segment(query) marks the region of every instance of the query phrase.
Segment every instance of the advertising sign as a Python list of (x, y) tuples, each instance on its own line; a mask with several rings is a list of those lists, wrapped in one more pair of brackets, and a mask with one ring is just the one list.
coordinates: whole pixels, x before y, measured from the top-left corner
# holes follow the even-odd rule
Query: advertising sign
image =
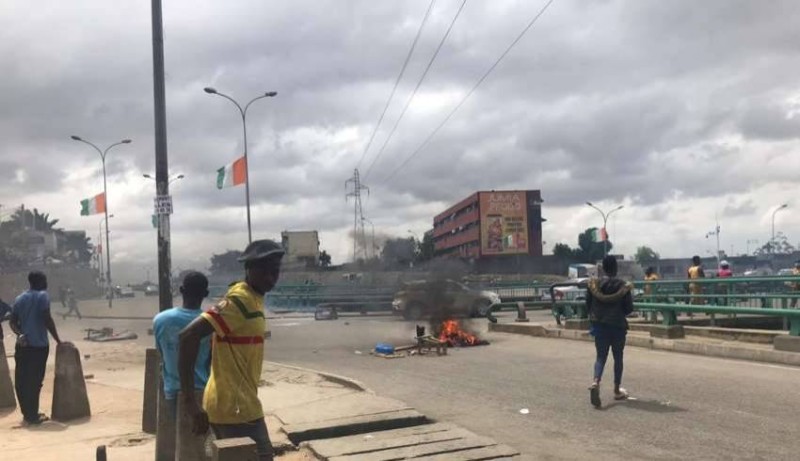
[(529, 252), (526, 193), (522, 191), (516, 192), (482, 192), (479, 199), (481, 226), (481, 254), (486, 255), (504, 255), (525, 254)]

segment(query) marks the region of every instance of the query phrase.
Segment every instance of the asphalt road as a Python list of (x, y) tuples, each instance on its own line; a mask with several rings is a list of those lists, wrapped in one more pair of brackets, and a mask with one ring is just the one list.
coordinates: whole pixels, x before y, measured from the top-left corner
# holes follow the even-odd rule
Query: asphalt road
[[(525, 459), (707, 459), (796, 459), (800, 450), (800, 394), (797, 389), (800, 368), (718, 359), (633, 348), (627, 348), (624, 385), (636, 400), (613, 403), (610, 358), (603, 387), (604, 410), (595, 410), (589, 405), (587, 386), (590, 382), (594, 351), (591, 343), (486, 332), (486, 320), (473, 322), (475, 326), (492, 345), (452, 350), (447, 357), (412, 357), (389, 360), (368, 355), (377, 342), (411, 344), (415, 324), (389, 317), (342, 317), (337, 321), (316, 321), (307, 318), (271, 320), (272, 340), (267, 343), (267, 359), (322, 370), (357, 379), (379, 394), (405, 401), (433, 419), (454, 422), (523, 451)], [(532, 317), (545, 318), (547, 313), (533, 313)], [(522, 408), (530, 409), (528, 414), (519, 413)]]

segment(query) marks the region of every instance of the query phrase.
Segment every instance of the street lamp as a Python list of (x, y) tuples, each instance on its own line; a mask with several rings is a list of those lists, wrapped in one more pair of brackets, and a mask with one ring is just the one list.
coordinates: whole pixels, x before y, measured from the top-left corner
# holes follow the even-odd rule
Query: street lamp
[[(174, 177), (168, 180), (168, 184), (172, 184), (174, 182), (185, 178), (185, 175), (181, 174), (179, 174)], [(156, 181), (156, 178), (149, 174), (143, 174), (142, 176), (145, 178), (150, 179)]]
[(587, 205), (596, 210), (600, 213), (603, 219), (603, 230), (606, 234), (606, 238), (604, 238), (604, 258), (607, 254), (608, 248), (608, 243), (607, 232), (606, 227), (608, 218), (615, 212), (621, 210), (625, 206), (621, 205), (613, 209), (606, 213), (599, 208), (594, 205), (590, 202), (586, 202), (586, 206)]
[[(94, 144), (75, 135), (71, 135), (71, 139), (87, 144), (94, 148), (100, 155), (103, 168), (103, 174), (105, 206), (106, 232), (106, 254), (107, 260), (106, 269), (107, 281), (109, 288), (111, 284), (110, 243), (108, 220), (108, 205), (107, 186), (106, 163), (106, 154), (114, 147), (123, 144), (127, 144), (131, 143), (131, 139), (124, 139), (109, 146), (103, 151)], [(108, 308), (112, 308), (113, 290), (109, 290)]]
[(203, 89), (208, 94), (220, 96), (229, 100), (236, 106), (239, 111), (242, 119), (244, 140), (245, 177), (246, 193), (247, 221), (248, 227), (248, 243), (252, 242), (250, 203), (249, 174), (249, 168), (247, 144), (247, 140), (246, 117), (247, 111), (251, 104), (258, 100), (269, 97), (274, 97), (278, 94), (275, 91), (267, 92), (253, 99), (247, 103), (243, 109), (239, 103), (231, 97), (223, 93), (218, 92), (217, 90), (211, 87), (207, 87)]
[(775, 237), (775, 217), (778, 212), (788, 207), (788, 204), (783, 204), (773, 211), (772, 216), (772, 228), (771, 232), (770, 253), (772, 255), (774, 255)]
[[(107, 219), (113, 218), (115, 214), (110, 214), (107, 218), (105, 217), (100, 220), (98, 224), (98, 242), (102, 242), (102, 226), (105, 221), (107, 227)], [(103, 264), (101, 255), (97, 254), (98, 265), (98, 269), (102, 275), (103, 272)]]

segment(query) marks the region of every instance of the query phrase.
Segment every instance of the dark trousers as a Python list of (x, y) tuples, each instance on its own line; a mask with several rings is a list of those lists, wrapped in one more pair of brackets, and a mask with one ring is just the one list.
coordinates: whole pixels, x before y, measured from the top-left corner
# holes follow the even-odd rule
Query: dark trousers
[(599, 381), (602, 377), (603, 371), (608, 357), (609, 349), (611, 349), (614, 360), (614, 384), (617, 385), (621, 384), (623, 369), (623, 352), (626, 340), (626, 336), (627, 332), (625, 328), (615, 327), (599, 324), (594, 326), (594, 330), (596, 353), (596, 361), (594, 367), (594, 378)]
[(37, 421), (39, 417), (39, 401), (42, 384), (45, 374), (46, 364), (49, 353), (49, 347), (25, 347), (17, 346), (15, 350), (15, 388), (20, 407), (23, 414), (24, 419), (29, 422)]
[(211, 428), (216, 438), (219, 439), (248, 437), (256, 442), (258, 451), (259, 461), (273, 461), (273, 452), (271, 443), (264, 418), (246, 423), (238, 424), (211, 424)]

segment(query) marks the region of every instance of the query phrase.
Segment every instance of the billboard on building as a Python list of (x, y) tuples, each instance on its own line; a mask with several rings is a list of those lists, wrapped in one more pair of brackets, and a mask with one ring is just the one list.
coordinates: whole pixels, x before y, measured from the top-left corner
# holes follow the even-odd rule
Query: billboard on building
[(512, 192), (481, 192), (479, 199), (481, 231), (481, 254), (486, 255), (504, 255), (525, 254), (529, 253), (528, 219), (527, 212), (526, 193), (522, 190)]

